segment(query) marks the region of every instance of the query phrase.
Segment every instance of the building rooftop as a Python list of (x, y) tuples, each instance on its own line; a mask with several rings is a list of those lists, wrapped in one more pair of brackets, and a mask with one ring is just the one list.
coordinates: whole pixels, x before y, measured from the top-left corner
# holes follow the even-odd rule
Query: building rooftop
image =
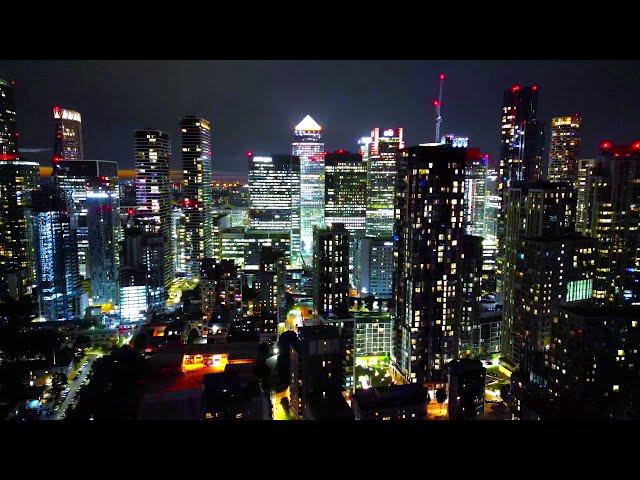
[(362, 409), (389, 408), (399, 407), (403, 406), (424, 404), (428, 398), (427, 390), (421, 385), (417, 384), (406, 384), (404, 385), (395, 385), (384, 387), (375, 387), (363, 390), (358, 390), (352, 397), (354, 402)]
[(467, 358), (463, 358), (465, 359), (460, 359), (450, 362), (448, 366), (449, 370), (452, 375), (459, 375), (472, 373), (477, 372), (484, 373), (485, 368), (480, 360), (473, 359)]

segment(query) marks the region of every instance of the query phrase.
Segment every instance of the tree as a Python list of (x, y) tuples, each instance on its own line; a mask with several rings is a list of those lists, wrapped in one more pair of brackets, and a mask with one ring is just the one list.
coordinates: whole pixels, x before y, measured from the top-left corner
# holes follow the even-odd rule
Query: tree
[(83, 350), (91, 346), (91, 338), (86, 335), (80, 335), (75, 339), (74, 343), (73, 348)]
[(441, 388), (436, 390), (435, 395), (436, 400), (439, 404), (443, 404), (447, 398), (447, 394), (445, 390)]
[(133, 338), (132, 343), (135, 350), (139, 352), (140, 351), (144, 350), (147, 346), (148, 342), (148, 338), (146, 334), (143, 332), (141, 332)]
[(188, 344), (192, 344), (195, 343), (196, 339), (198, 339), (200, 335), (199, 334), (197, 330), (198, 329), (192, 328), (189, 333), (188, 335), (187, 342)]
[(286, 397), (282, 397), (280, 401), (280, 403), (286, 415), (289, 415), (290, 413), (291, 408), (289, 399)]
[(509, 384), (504, 384), (500, 386), (500, 395), (503, 401), (507, 402), (508, 403), (510, 399), (511, 392)]
[(52, 390), (55, 391), (61, 391), (68, 382), (68, 379), (66, 374), (61, 372), (57, 372), (52, 375)]

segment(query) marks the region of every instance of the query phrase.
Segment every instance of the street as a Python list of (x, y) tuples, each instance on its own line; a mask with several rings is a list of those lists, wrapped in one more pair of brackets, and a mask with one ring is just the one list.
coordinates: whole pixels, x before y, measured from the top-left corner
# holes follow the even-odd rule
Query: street
[(54, 415), (48, 416), (46, 415), (39, 417), (43, 420), (61, 420), (66, 416), (67, 410), (72, 403), (75, 396), (82, 386), (82, 382), (86, 379), (90, 372), (94, 361), (98, 358), (98, 354), (88, 354), (83, 360), (87, 362), (87, 366), (80, 369), (79, 373), (75, 375), (75, 380), (70, 380), (67, 386), (70, 390), (64, 401), (60, 405), (58, 410)]

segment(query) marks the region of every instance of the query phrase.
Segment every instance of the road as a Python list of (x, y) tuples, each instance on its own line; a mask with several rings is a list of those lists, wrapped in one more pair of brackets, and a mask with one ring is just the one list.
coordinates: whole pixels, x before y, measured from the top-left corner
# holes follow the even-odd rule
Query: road
[(69, 407), (73, 403), (73, 399), (82, 386), (82, 381), (86, 379), (90, 372), (94, 361), (100, 356), (97, 354), (88, 354), (85, 358), (87, 365), (86, 367), (81, 369), (79, 373), (75, 377), (75, 379), (69, 382), (67, 386), (70, 390), (64, 401), (60, 404), (60, 408), (54, 415), (40, 417), (44, 420), (61, 420)]

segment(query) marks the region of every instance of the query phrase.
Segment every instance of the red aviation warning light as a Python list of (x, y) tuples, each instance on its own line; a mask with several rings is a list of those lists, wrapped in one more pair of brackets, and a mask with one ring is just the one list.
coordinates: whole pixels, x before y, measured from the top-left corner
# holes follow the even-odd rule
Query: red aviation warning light
[(636, 151), (640, 151), (640, 141), (635, 141), (631, 146), (631, 150)]
[(511, 87), (511, 91), (514, 93), (519, 91), (521, 87), (519, 85), (515, 85)]
[(440, 80), (444, 80), (445, 78), (445, 74), (443, 73), (441, 73), (439, 77)]
[(249, 151), (247, 151), (246, 154), (247, 157), (251, 157), (253, 156), (253, 152)]
[(613, 145), (611, 141), (604, 141), (600, 143), (600, 150), (606, 151), (611, 149)]

